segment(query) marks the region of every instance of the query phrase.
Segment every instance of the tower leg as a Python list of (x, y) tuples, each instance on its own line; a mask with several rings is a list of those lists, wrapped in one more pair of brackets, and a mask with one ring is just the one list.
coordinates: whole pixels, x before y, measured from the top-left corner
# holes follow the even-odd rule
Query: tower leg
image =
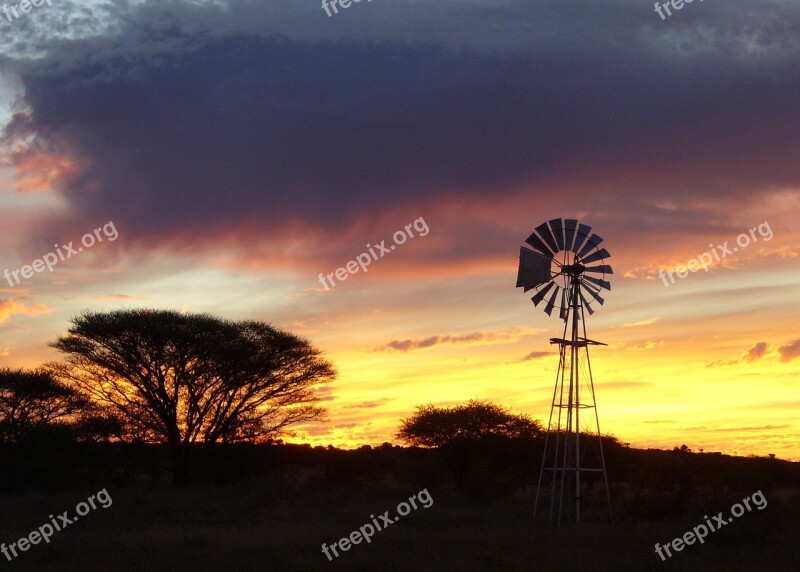
[[(543, 495), (549, 482), (550, 505), (549, 522), (559, 524), (566, 519), (579, 523), (583, 516), (584, 488), (595, 480), (581, 477), (601, 474), (610, 518), (611, 505), (603, 446), (590, 363), (580, 284), (573, 282), (570, 291), (570, 305), (566, 315), (563, 338), (550, 341), (559, 345), (559, 363), (545, 438), (534, 508), (534, 518), (538, 515)], [(591, 409), (594, 413), (594, 424), (589, 416), (582, 416), (587, 427), (581, 428), (581, 409)], [(591, 396), (591, 401), (582, 401), (583, 395)], [(567, 479), (567, 473), (573, 474), (573, 479)], [(596, 444), (592, 436), (596, 431)], [(585, 348), (585, 358), (581, 355)], [(582, 432), (585, 443), (582, 445)]]

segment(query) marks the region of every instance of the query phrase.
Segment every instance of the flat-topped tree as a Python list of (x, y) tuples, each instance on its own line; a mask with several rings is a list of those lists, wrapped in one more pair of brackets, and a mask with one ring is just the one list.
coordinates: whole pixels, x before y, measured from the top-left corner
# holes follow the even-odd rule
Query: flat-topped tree
[(416, 412), (410, 417), (402, 420), (396, 437), (411, 446), (428, 447), (443, 447), (464, 441), (469, 442), (489, 441), (499, 439), (535, 439), (543, 433), (540, 423), (524, 414), (513, 414), (501, 406), (485, 401), (471, 400), (467, 403), (451, 407), (437, 407), (431, 404), (418, 406)]
[(86, 312), (74, 318), (68, 333), (50, 345), (65, 353), (65, 361), (47, 365), (55, 376), (82, 389), (101, 405), (111, 407), (123, 417), (130, 430), (146, 441), (168, 443), (178, 459), (183, 445), (198, 442), (257, 442), (279, 435), (293, 424), (322, 418), (324, 410), (316, 405), (313, 388), (335, 378), (335, 370), (308, 341), (260, 322), (250, 321), (233, 322), (205, 314), (190, 314), (161, 310), (120, 310), (107, 313)]

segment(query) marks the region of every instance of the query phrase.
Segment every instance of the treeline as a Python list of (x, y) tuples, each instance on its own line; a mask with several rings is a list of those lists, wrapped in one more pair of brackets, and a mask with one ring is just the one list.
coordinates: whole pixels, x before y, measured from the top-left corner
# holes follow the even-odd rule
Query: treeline
[(96, 404), (84, 394), (54, 378), (51, 372), (41, 369), (30, 371), (6, 368), (0, 370), (0, 443), (14, 443), (30, 446), (39, 446), (48, 442), (107, 442), (125, 437), (125, 428), (122, 420), (111, 411)]
[(0, 443), (25, 444), (49, 439), (82, 442), (116, 442), (136, 444), (164, 444), (169, 449), (176, 481), (183, 477), (185, 450), (193, 444), (270, 442), (296, 423), (322, 419), (326, 411), (317, 404), (315, 388), (336, 378), (335, 368), (307, 340), (257, 321), (228, 321), (205, 314), (187, 314), (162, 310), (123, 310), (106, 313), (86, 312), (73, 319), (68, 332), (50, 345), (62, 352), (63, 361), (49, 363), (34, 371), (0, 370)]
[[(542, 452), (540, 444), (536, 440), (524, 446), (493, 447), (463, 445), (471, 463), (463, 466), (453, 464), (446, 449), (396, 446), (389, 444), (352, 450), (289, 444), (195, 444), (186, 448), (184, 484), (255, 487), (278, 497), (326, 492), (336, 494), (344, 489), (401, 491), (426, 487), (455, 494), (475, 502), (487, 502), (535, 492)], [(617, 514), (656, 518), (680, 514), (699, 498), (713, 498), (727, 492), (742, 497), (758, 490), (768, 491), (795, 488), (800, 480), (800, 464), (765, 458), (743, 458), (717, 454), (635, 449), (609, 443), (607, 460), (613, 505)], [(0, 490), (124, 487), (173, 487), (174, 467), (168, 445), (105, 443), (46, 442), (34, 447), (11, 444), (0, 445)], [(709, 502), (708, 506), (725, 506), (725, 502)]]

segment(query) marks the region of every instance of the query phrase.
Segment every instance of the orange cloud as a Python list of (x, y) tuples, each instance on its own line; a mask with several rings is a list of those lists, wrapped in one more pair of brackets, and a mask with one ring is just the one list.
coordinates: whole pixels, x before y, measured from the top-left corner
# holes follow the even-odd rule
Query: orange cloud
[(38, 304), (31, 307), (26, 307), (24, 303), (12, 298), (6, 300), (0, 301), (0, 323), (3, 323), (15, 315), (34, 316), (51, 312), (53, 309), (43, 304)]
[(17, 181), (15, 187), (18, 192), (34, 192), (47, 191), (53, 188), (54, 182), (67, 176), (71, 176), (80, 170), (74, 158), (28, 149), (23, 146), (17, 149), (12, 161), (17, 173), (16, 177)]
[(648, 325), (652, 324), (658, 321), (660, 319), (657, 317), (639, 321), (626, 323), (622, 324), (622, 328), (636, 327)]

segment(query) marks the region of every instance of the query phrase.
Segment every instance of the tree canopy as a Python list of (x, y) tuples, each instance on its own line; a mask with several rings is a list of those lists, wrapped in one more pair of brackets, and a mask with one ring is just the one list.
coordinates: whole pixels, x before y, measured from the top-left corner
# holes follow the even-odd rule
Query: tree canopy
[(417, 407), (416, 412), (409, 418), (403, 419), (396, 436), (408, 445), (424, 447), (440, 447), (466, 441), (477, 442), (500, 438), (511, 439), (519, 438), (526, 439), (534, 439), (542, 433), (542, 428), (539, 422), (524, 414), (513, 414), (501, 406), (486, 401), (472, 400), (465, 404), (441, 408), (430, 404)]
[(0, 442), (19, 442), (36, 430), (63, 420), (68, 420), (88, 406), (88, 399), (79, 392), (54, 378), (50, 372), (42, 370), (27, 371), (20, 369), (0, 369)]
[(315, 404), (314, 387), (335, 378), (335, 370), (308, 341), (260, 322), (250, 321), (233, 322), (205, 314), (186, 314), (164, 310), (121, 310), (108, 313), (86, 312), (74, 318), (67, 334), (50, 344), (66, 355), (64, 362), (48, 364), (48, 368), (57, 378), (86, 392), (101, 406), (110, 409), (125, 422), (128, 434), (137, 440), (167, 443), (175, 447), (194, 442), (253, 442), (273, 437), (287, 430), (292, 424), (321, 418), (325, 411)]

